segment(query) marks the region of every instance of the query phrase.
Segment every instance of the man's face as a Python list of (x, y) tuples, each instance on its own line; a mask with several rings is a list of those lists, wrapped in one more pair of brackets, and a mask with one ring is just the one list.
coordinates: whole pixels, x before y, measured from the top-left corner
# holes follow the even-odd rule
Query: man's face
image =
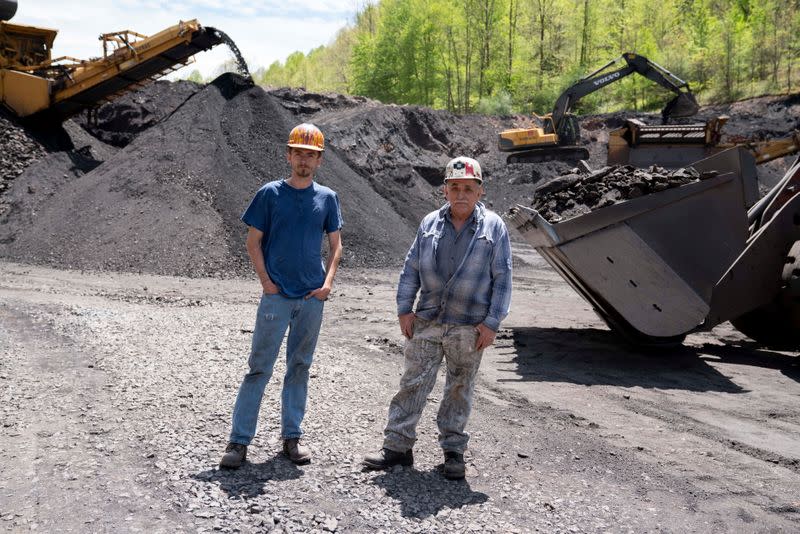
[(444, 186), (444, 196), (450, 204), (451, 215), (460, 218), (465, 218), (470, 216), (484, 192), (483, 186), (473, 179), (453, 179), (447, 181)]
[(314, 150), (290, 147), (287, 152), (287, 160), (291, 167), (294, 175), (301, 178), (307, 178), (312, 177), (322, 161), (322, 153)]

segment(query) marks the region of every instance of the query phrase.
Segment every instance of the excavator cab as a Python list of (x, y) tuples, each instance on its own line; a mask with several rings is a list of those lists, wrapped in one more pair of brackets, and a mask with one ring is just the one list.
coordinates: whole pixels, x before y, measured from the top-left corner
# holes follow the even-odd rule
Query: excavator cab
[(499, 134), (499, 150), (512, 152), (507, 158), (507, 164), (518, 163), (543, 162), (552, 160), (575, 161), (589, 158), (589, 153), (585, 147), (574, 146), (579, 138), (579, 128), (577, 119), (574, 115), (570, 114), (561, 121), (558, 126), (554, 123), (552, 114), (541, 116), (533, 114), (544, 125), (540, 127), (508, 129)]

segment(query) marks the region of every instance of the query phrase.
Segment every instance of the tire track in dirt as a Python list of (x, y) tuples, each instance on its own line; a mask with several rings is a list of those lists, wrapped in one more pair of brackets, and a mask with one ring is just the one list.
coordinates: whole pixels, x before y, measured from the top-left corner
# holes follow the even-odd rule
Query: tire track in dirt
[[(704, 422), (680, 412), (678, 408), (672, 408), (671, 403), (658, 402), (641, 399), (629, 399), (630, 404), (625, 407), (634, 413), (648, 417), (665, 423), (674, 430), (682, 432), (688, 432), (702, 438), (719, 444), (733, 451), (745, 454), (755, 459), (777, 465), (791, 470), (800, 474), (800, 460), (782, 455), (776, 452), (753, 446), (727, 436), (721, 431), (715, 431)], [(740, 419), (751, 419), (755, 422), (764, 422), (754, 417), (749, 418), (739, 413), (731, 414)]]

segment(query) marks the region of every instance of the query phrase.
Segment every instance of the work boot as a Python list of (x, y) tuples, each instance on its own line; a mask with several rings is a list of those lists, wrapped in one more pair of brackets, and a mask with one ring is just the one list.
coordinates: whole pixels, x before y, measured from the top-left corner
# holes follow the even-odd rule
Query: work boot
[(463, 479), (465, 476), (465, 464), (463, 454), (453, 451), (445, 451), (445, 460), (443, 468), (443, 474), (447, 479), (456, 480)]
[(309, 448), (300, 443), (300, 438), (290, 438), (283, 441), (283, 453), (295, 464), (305, 464), (310, 462), (311, 458), (311, 453)]
[(231, 442), (227, 446), (224, 454), (220, 462), (219, 467), (224, 468), (235, 469), (240, 467), (246, 458), (247, 450), (247, 446), (245, 445)]
[(380, 470), (389, 468), (395, 465), (409, 466), (413, 466), (413, 451), (410, 449), (404, 452), (397, 452), (383, 447), (378, 453), (366, 455), (363, 460), (363, 464), (370, 469)]

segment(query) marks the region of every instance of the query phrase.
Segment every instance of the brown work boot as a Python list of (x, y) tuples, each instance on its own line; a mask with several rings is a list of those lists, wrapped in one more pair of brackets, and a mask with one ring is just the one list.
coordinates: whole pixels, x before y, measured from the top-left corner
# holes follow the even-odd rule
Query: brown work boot
[(367, 468), (371, 469), (380, 470), (387, 469), (395, 465), (409, 466), (413, 466), (413, 451), (410, 449), (404, 452), (398, 452), (387, 448), (383, 448), (377, 453), (365, 455), (363, 463)]
[(295, 464), (305, 464), (310, 462), (311, 458), (311, 453), (309, 448), (300, 443), (300, 438), (290, 438), (284, 440), (283, 449), (284, 454)]
[(445, 451), (445, 460), (443, 468), (443, 474), (447, 479), (456, 480), (463, 479), (465, 476), (465, 464), (463, 454), (453, 451)]
[(224, 468), (235, 469), (240, 467), (246, 458), (247, 448), (245, 445), (231, 442), (227, 446), (224, 454), (220, 462), (219, 467)]

